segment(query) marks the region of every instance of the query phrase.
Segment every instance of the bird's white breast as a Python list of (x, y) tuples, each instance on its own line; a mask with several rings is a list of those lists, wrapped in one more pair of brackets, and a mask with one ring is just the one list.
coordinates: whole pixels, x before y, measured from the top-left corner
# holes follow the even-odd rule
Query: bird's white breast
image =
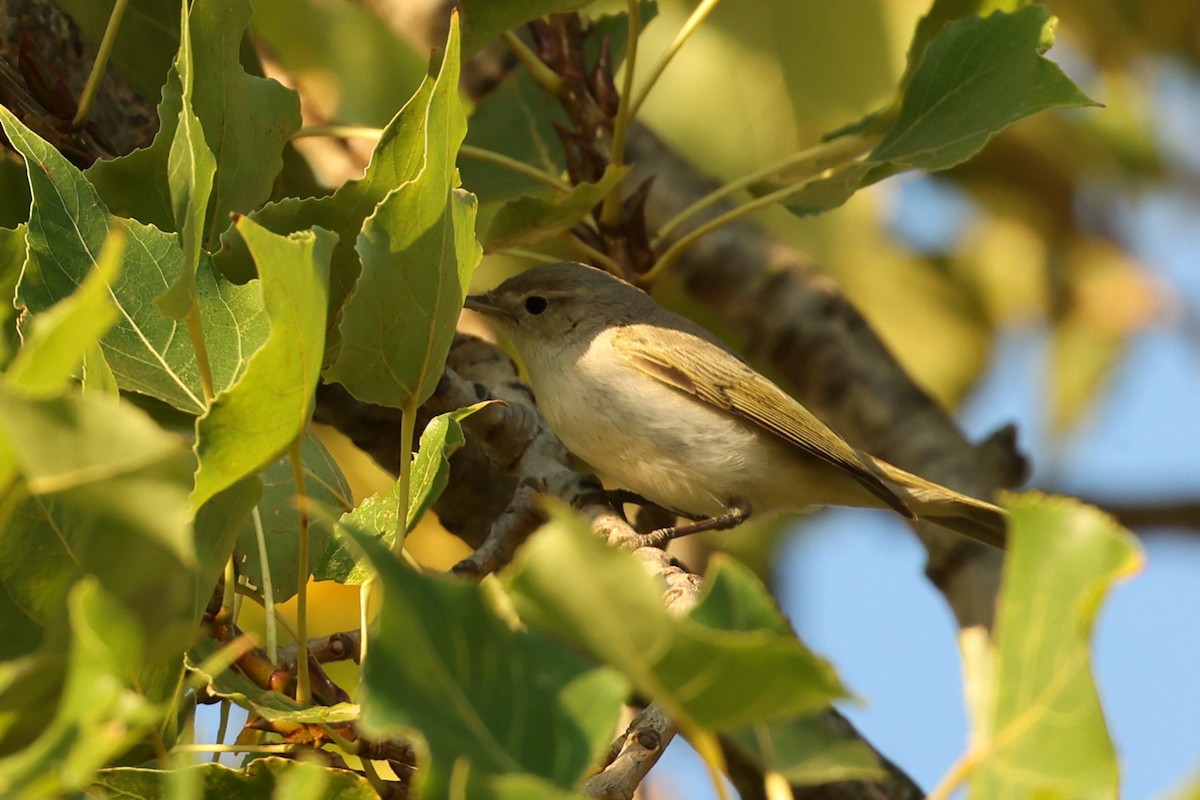
[(808, 471), (807, 464), (796, 461), (774, 437), (737, 417), (670, 386), (639, 370), (611, 347), (611, 330), (600, 333), (585, 347), (557, 353), (574, 363), (527, 362), (533, 387), (548, 423), (568, 448), (602, 474), (649, 499), (673, 510), (709, 516), (721, 513), (733, 499), (749, 501), (761, 512), (782, 506), (803, 507), (803, 503), (782, 502), (763, 488), (781, 485), (780, 461), (785, 472)]

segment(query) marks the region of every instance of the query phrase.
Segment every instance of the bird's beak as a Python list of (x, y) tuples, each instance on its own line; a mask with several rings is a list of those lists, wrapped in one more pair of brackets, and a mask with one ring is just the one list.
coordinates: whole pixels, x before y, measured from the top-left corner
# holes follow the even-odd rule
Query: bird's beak
[(470, 295), (465, 298), (464, 307), (487, 316), (497, 316), (515, 318), (515, 316), (512, 312), (496, 303), (493, 297), (489, 294), (483, 294), (479, 295)]

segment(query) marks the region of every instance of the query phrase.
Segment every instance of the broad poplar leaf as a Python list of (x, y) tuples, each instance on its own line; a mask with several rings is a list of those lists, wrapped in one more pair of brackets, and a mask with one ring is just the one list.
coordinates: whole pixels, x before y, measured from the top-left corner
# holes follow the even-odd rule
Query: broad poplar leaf
[(325, 377), (340, 382), (359, 400), (412, 410), (432, 393), (442, 373), (471, 274), (482, 256), (474, 235), (476, 199), (459, 188), (454, 161), (467, 127), (458, 88), (459, 54), (456, 18), (452, 19), (443, 65), (433, 88), (426, 117), (424, 164), (415, 178), (390, 192), (365, 222), (356, 246), (364, 268), (340, 323), (341, 351)]
[[(201, 241), (214, 243), (218, 232), (225, 229), (231, 212), (247, 213), (265, 203), (282, 168), (282, 151), (290, 136), (301, 126), (298, 96), (275, 81), (246, 73), (241, 64), (241, 44), (252, 15), (250, 0), (194, 0), (190, 16), (192, 52), (194, 62), (193, 109), (200, 122), (207, 147), (216, 157), (216, 172), (207, 229), (201, 231)], [(111, 161), (97, 162), (87, 173), (101, 195), (114, 211), (171, 231), (176, 223), (169, 188), (162, 183), (179, 120), (183, 93), (179, 70), (171, 70), (159, 109), (160, 128), (151, 146)]]
[(613, 168), (610, 165), (597, 183), (580, 183), (564, 193), (543, 192), (537, 195), (520, 197), (502, 207), (493, 219), (481, 241), (486, 252), (496, 252), (515, 247), (524, 247), (542, 241), (570, 228), (588, 214), (629, 171), (629, 167)]
[[(1043, 5), (1031, 5), (1012, 12), (995, 11), (987, 16), (968, 16), (948, 22), (953, 9), (942, 9), (934, 20), (944, 22), (924, 48), (915, 67), (911, 63), (895, 114), (873, 115), (861, 124), (844, 128), (838, 135), (883, 126), (880, 142), (866, 158), (835, 170), (832, 175), (809, 184), (783, 202), (796, 214), (818, 213), (840, 205), (860, 188), (904, 169), (944, 170), (954, 166), (977, 154), (996, 133), (1021, 120), (1044, 110), (1095, 105), (1044, 53), (1053, 41), (1054, 21)], [(933, 22), (922, 34), (929, 35)]]
[[(377, 800), (378, 796), (365, 777), (345, 770), (332, 770), (288, 758), (270, 756), (251, 760), (241, 769), (213, 763), (199, 764), (184, 769), (196, 773), (205, 798), (237, 798), (241, 800), (271, 800), (275, 798), (293, 798), (297, 787), (290, 779), (299, 774), (308, 777), (316, 770), (324, 777), (322, 800)], [(167, 800), (172, 797), (165, 786), (171, 778), (171, 771), (126, 767), (102, 770), (95, 778), (92, 789), (107, 796), (124, 798), (128, 800)]]
[[(53, 148), (0, 106), (0, 122), (13, 145), (25, 158), (34, 200), (27, 232), (28, 255), (19, 289), (20, 300), (34, 313), (42, 312), (75, 291), (91, 271), (110, 229), (122, 229), (126, 239), (126, 253), (120, 277), (111, 292), (121, 317), (102, 342), (104, 355), (122, 389), (152, 396), (188, 413), (200, 414), (205, 407), (192, 346), (183, 325), (162, 315), (151, 301), (166, 289), (182, 267), (182, 253), (177, 236), (110, 213), (82, 174)], [(215, 275), (206, 257), (197, 275), (198, 298), (216, 389), (221, 391), (237, 378), (250, 356), (266, 337), (266, 322), (256, 286), (235, 286)]]
[(149, 732), (164, 711), (148, 701), (129, 682), (141, 662), (143, 642), (139, 629), (123, 606), (103, 591), (94, 580), (86, 579), (73, 588), (66, 599), (71, 635), (65, 685), (54, 719), (32, 745), (0, 761), (0, 796), (30, 798), (59, 796), (87, 787), (93, 775), (111, 759), (121, 754)]
[(486, 774), (527, 773), (545, 778), (562, 789), (574, 788), (586, 776), (611, 739), (628, 686), (615, 671), (592, 665), (568, 648), (536, 632), (513, 630), (489, 603), (484, 586), (421, 575), (405, 567), (367, 533), (343, 527), (373, 566), (382, 594), (378, 633), (372, 638), (363, 667), (362, 729), (378, 735), (418, 729), (430, 747), (434, 766), (443, 776), (460, 760)]
[[(766, 614), (766, 590), (744, 570), (723, 569), (714, 573), (715, 587), (690, 618), (675, 618), (664, 608), (658, 588), (632, 556), (601, 543), (579, 520), (559, 509), (550, 523), (526, 543), (507, 579), (518, 613), (531, 624), (575, 642), (603, 661), (622, 671), (642, 694), (659, 702), (685, 727), (701, 727), (726, 731), (823, 709), (832, 701), (847, 696), (831, 667), (802, 646), (775, 609)], [(732, 598), (744, 609), (756, 609), (741, 619)]]
[[(483, 407), (485, 402), (434, 417), (427, 425), (420, 439), (419, 449), (413, 462), (409, 490), (407, 532), (411, 532), (427, 510), (437, 501), (448, 483), (450, 470), (449, 457), (466, 443), (460, 421)], [(356, 530), (370, 532), (389, 549), (396, 538), (400, 481), (396, 480), (390, 490), (373, 495), (342, 516), (340, 524), (352, 526)], [(345, 584), (362, 584), (369, 576), (369, 571), (357, 561), (353, 548), (348, 548), (342, 538), (330, 541), (320, 565), (314, 572), (316, 580), (332, 580)]]
[(986, 655), (987, 666), (968, 675), (968, 693), (977, 699), (972, 708), (972, 751), (978, 763), (971, 776), (968, 798), (1068, 797), (1073, 798), (1117, 798), (1120, 783), (1117, 758), (1107, 729), (1092, 672), (1089, 653), (1092, 631), (1103, 601), (1113, 585), (1139, 571), (1144, 561), (1134, 537), (1103, 512), (1072, 499), (1025, 493), (1004, 503), (1010, 514), (1010, 537), (996, 622), (995, 651)]
[[(337, 319), (361, 272), (361, 262), (354, 246), (364, 221), (391, 190), (415, 177), (422, 168), (425, 143), (424, 124), (435, 81), (427, 77), (411, 98), (383, 130), (362, 179), (347, 181), (330, 196), (311, 198), (289, 198), (268, 204), (247, 214), (252, 220), (272, 231), (283, 234), (318, 226), (334, 232), (338, 237), (331, 264), (329, 319)], [(242, 239), (231, 229), (221, 236), (222, 249), (214, 257), (224, 274), (247, 278), (254, 274), (250, 256)]]
[(192, 504), (198, 508), (210, 497), (244, 477), (254, 473), (281, 454), (302, 433), (310, 420), (323, 357), (329, 262), (335, 235), (320, 229), (283, 236), (275, 235), (243, 216), (236, 225), (253, 253), (260, 277), (258, 283), (271, 332), (261, 347), (251, 357), (245, 371), (236, 383), (216, 397), (207, 412), (197, 420), (196, 452), (199, 461)]
[(181, 84), (181, 106), (167, 161), (167, 176), (175, 230), (179, 232), (183, 251), (183, 267), (170, 286), (156, 301), (159, 308), (170, 317), (181, 320), (191, 308), (196, 296), (195, 275), (202, 250), (206, 215), (216, 169), (215, 158), (205, 142), (202, 126), (193, 109), (194, 70), (187, 0), (181, 0), (180, 48), (175, 61), (175, 70)]
[(8, 381), (28, 392), (52, 392), (62, 388), (71, 377), (79, 372), (81, 364), (117, 319), (117, 310), (110, 297), (110, 287), (117, 277), (125, 249), (123, 235), (118, 229), (109, 235), (94, 269), (73, 293), (42, 313), (35, 315), (23, 327), (24, 343), (7, 372)]
[(11, 597), (29, 617), (46, 626), (61, 616), (66, 590), (85, 574), (95, 575), (105, 589), (126, 604), (149, 636), (183, 645), (198, 615), (196, 576), (198, 566), (193, 544), (190, 507), (186, 504), (194, 462), (184, 439), (164, 432), (140, 411), (103, 397), (73, 395), (35, 399), (6, 386), (0, 388), (0, 438), (13, 457), (28, 495), (0, 531), (0, 579)]

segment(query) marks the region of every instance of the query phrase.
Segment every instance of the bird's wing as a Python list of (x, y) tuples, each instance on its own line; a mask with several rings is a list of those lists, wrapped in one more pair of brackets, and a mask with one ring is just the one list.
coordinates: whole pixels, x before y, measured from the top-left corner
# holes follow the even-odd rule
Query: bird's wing
[[(645, 326), (633, 325), (618, 329), (612, 340), (612, 347), (638, 369), (670, 386), (734, 413), (772, 433), (806, 453), (845, 471), (867, 489), (901, 514), (911, 519), (916, 517), (902, 498), (882, 480), (868, 460), (797, 401), (731, 353), (706, 339), (685, 331), (656, 326), (653, 330), (654, 344), (648, 340)], [(661, 356), (664, 348), (672, 353), (669, 361)]]

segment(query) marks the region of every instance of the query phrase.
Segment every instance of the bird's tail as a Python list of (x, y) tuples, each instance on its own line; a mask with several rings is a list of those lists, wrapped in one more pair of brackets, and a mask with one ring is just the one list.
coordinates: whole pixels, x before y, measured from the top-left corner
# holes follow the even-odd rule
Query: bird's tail
[(1006, 545), (1008, 515), (1004, 510), (990, 503), (964, 495), (900, 469), (879, 459), (872, 459), (885, 478), (898, 489), (898, 493), (919, 518), (948, 529), (979, 542), (1001, 549)]

